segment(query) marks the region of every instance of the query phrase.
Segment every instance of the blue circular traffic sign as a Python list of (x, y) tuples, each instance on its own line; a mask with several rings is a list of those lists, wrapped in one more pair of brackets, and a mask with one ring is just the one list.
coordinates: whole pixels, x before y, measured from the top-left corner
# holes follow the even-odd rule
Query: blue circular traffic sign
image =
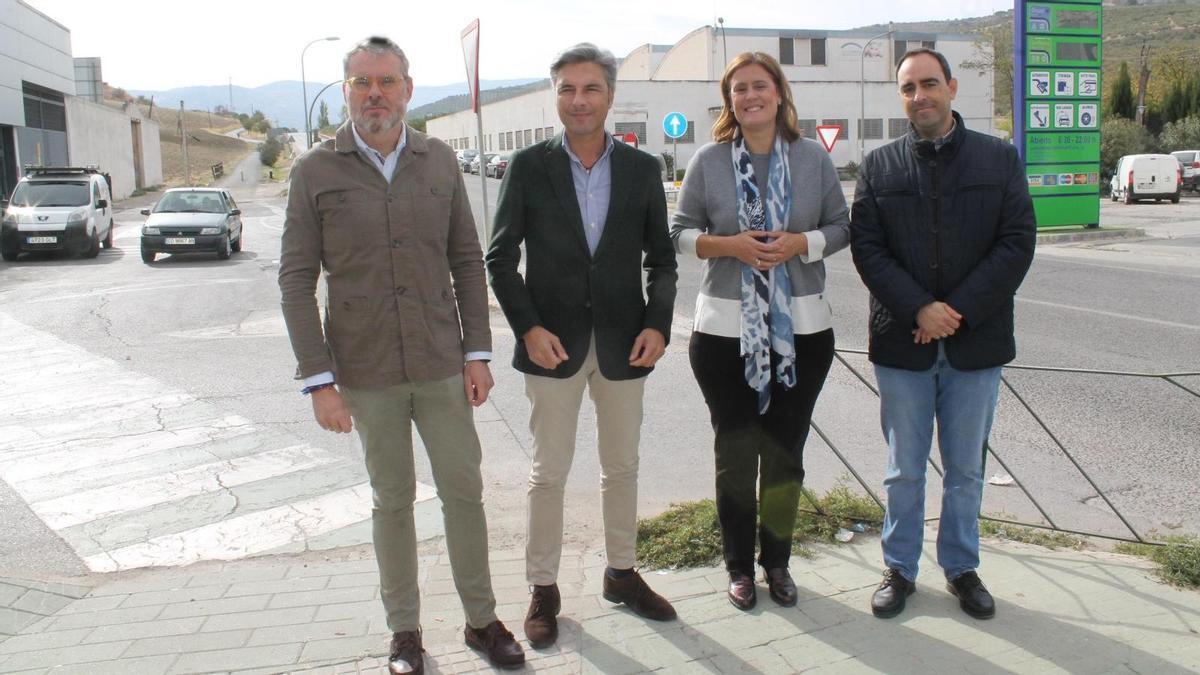
[(666, 136), (673, 139), (677, 139), (682, 137), (686, 134), (688, 126), (688, 122), (686, 118), (682, 113), (676, 112), (670, 112), (663, 118), (663, 129)]

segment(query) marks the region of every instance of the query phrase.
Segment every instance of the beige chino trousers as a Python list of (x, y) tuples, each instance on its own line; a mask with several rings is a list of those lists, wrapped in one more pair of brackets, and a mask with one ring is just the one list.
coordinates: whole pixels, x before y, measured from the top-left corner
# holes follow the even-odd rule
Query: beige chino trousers
[(547, 585), (556, 583), (561, 557), (563, 530), (564, 491), (575, 449), (578, 418), (585, 387), (595, 405), (597, 421), (597, 445), (601, 470), (601, 496), (607, 558), (609, 566), (620, 569), (631, 568), (636, 562), (637, 481), (638, 477), (640, 429), (643, 417), (643, 397), (645, 378), (615, 381), (605, 378), (598, 369), (594, 336), (588, 354), (579, 371), (567, 379), (525, 375), (526, 393), (531, 405), (530, 429), (534, 439), (534, 456), (529, 479), (526, 559), (528, 584)]
[(490, 577), (486, 520), (482, 504), (481, 449), (461, 374), (441, 381), (403, 384), (379, 390), (342, 389), (362, 442), (374, 500), (372, 513), (373, 541), (380, 573), (381, 595), (390, 631), (410, 631), (420, 628), (417, 545), (413, 509), (416, 490), (412, 435), (413, 422), (427, 449), (437, 493), (442, 503), (446, 541), (453, 579), (470, 626), (481, 629), (497, 619)]

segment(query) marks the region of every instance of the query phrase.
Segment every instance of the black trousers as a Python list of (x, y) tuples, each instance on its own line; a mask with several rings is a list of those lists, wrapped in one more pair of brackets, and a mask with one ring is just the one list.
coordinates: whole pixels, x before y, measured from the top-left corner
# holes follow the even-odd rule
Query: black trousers
[(787, 567), (791, 551), (791, 541), (804, 474), (803, 450), (815, 404), (833, 360), (834, 338), (832, 329), (813, 334), (794, 336), (797, 378), (794, 388), (786, 389), (776, 381), (772, 383), (771, 403), (766, 413), (758, 415), (758, 394), (746, 383), (739, 339), (693, 332), (688, 352), (692, 368), (709, 410), (715, 435), (716, 501), (721, 530), (726, 569), (754, 576), (755, 531), (761, 548), (758, 563), (766, 569)]

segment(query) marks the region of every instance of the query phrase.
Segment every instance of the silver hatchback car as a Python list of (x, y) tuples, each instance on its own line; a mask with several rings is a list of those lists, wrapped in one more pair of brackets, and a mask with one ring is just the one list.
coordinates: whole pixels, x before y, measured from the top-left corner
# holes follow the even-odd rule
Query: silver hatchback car
[(153, 263), (158, 253), (215, 252), (219, 260), (229, 259), (232, 253), (241, 251), (243, 244), (243, 229), (240, 210), (229, 191), (223, 188), (170, 188), (152, 209), (144, 209), (140, 212), (147, 217), (141, 235), (141, 256), (144, 263)]

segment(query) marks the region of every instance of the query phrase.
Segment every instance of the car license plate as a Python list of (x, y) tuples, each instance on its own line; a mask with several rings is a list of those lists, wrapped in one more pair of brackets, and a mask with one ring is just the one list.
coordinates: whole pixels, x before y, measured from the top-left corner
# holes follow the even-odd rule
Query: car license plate
[(33, 236), (27, 238), (27, 243), (32, 244), (53, 244), (57, 243), (57, 237), (53, 236)]
[(191, 245), (195, 244), (195, 238), (191, 237), (170, 237), (165, 239), (165, 245)]

